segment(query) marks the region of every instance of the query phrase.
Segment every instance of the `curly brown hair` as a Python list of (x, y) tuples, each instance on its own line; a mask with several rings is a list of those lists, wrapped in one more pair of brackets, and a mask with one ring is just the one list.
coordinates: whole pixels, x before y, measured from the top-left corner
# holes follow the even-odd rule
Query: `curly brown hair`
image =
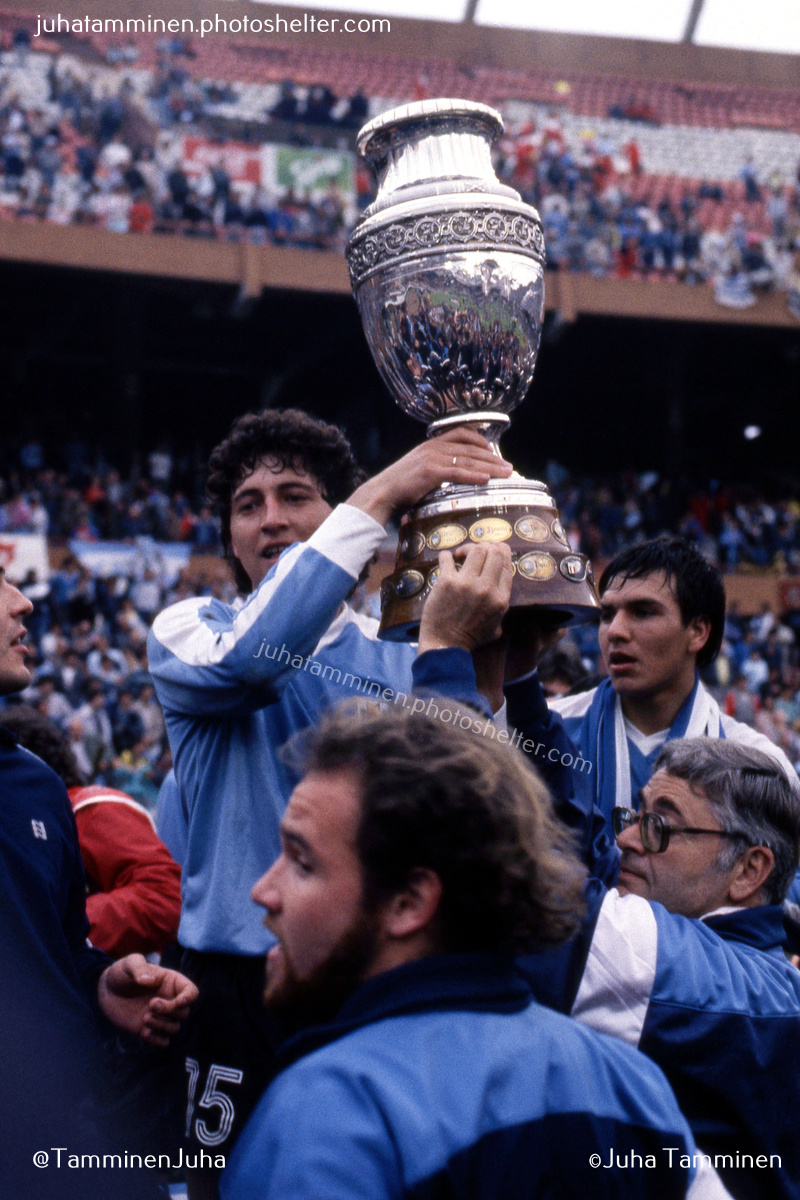
[(351, 768), (360, 782), (362, 810), (357, 845), (363, 873), (365, 909), (372, 911), (407, 885), (414, 870), (423, 867), (435, 872), (443, 886), (437, 925), (442, 952), (521, 952), (561, 943), (576, 931), (584, 910), (583, 893), (586, 872), (574, 853), (570, 832), (555, 817), (547, 788), (520, 752), (423, 713), (394, 710), (358, 716), (345, 704), (299, 741), (293, 755), (306, 772)]
[(317, 482), (324, 498), (332, 505), (344, 502), (367, 476), (357, 464), (347, 438), (340, 429), (299, 410), (287, 409), (245, 414), (235, 421), (229, 434), (211, 453), (205, 495), (221, 519), (221, 535), (224, 551), (233, 568), (237, 586), (241, 592), (249, 592), (252, 586), (248, 576), (232, 553), (230, 533), (231, 503), (233, 495), (240, 483), (263, 460), (268, 460), (277, 474), (287, 467), (310, 474)]

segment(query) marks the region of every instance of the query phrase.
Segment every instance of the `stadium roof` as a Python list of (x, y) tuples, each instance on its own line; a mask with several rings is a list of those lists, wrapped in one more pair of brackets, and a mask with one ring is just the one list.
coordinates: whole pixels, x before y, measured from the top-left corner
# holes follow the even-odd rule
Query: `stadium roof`
[[(661, 0), (657, 5), (635, 0), (555, 0), (425, 0), (331, 0), (314, 0), (314, 7), (418, 19), (471, 23), (511, 28), (651, 40), (800, 55), (800, 0)], [(307, 0), (284, 0), (286, 4), (307, 8)]]

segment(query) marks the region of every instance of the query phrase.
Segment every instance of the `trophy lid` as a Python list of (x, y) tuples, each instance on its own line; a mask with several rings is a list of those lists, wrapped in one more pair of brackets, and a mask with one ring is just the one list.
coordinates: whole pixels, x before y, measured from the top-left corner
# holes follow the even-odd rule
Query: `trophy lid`
[(358, 154), (371, 163), (378, 172), (390, 149), (398, 144), (406, 142), (413, 131), (424, 129), (426, 134), (452, 123), (462, 132), (469, 128), (487, 138), (488, 144), (493, 145), (502, 135), (504, 127), (501, 114), (490, 106), (463, 99), (438, 98), (420, 101), (396, 107), (374, 118), (361, 128), (357, 140)]

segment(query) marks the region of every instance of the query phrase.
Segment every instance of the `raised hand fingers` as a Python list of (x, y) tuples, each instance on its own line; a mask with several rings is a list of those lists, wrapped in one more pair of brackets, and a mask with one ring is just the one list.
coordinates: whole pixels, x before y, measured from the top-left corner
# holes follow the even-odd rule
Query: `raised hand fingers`
[(475, 646), (496, 638), (501, 632), (500, 622), (507, 608), (510, 597), (512, 575), (510, 553), (507, 547), (477, 545), (468, 548), (459, 568), (450, 551), (442, 551), (439, 557), (440, 576), (423, 608), (419, 644), (420, 652), (450, 646), (471, 651)]
[(500, 597), (504, 599), (504, 607), (507, 607), (510, 600), (514, 572), (514, 568), (510, 549), (507, 544), (495, 544), (487, 547), (488, 553), (483, 570), (490, 574), (494, 585), (497, 589)]
[(361, 509), (384, 524), (394, 512), (418, 502), (431, 491), (447, 482), (475, 486), (483, 485), (493, 478), (506, 478), (512, 473), (512, 466), (492, 450), (484, 437), (475, 430), (456, 429), (445, 433), (417, 446), (402, 458), (359, 487), (348, 500), (350, 504)]
[(481, 484), (488, 482), (488, 478), (508, 476), (513, 469), (510, 463), (493, 451), (484, 437), (476, 431), (464, 428), (452, 430), (432, 438), (428, 445), (434, 452), (442, 470), (447, 472), (449, 482)]
[(510, 593), (513, 576), (513, 563), (510, 549), (506, 543), (482, 543), (464, 548), (459, 554), (463, 570), (467, 571), (468, 575), (476, 578), (480, 577), (493, 586), (499, 585)]

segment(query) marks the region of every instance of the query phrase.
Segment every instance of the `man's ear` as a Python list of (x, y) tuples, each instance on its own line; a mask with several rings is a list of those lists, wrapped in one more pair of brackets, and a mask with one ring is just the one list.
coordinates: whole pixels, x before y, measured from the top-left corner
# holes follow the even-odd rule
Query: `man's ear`
[(388, 938), (400, 940), (432, 931), (437, 919), (442, 893), (442, 883), (435, 871), (420, 867), (413, 870), (404, 889), (393, 896), (383, 910), (383, 929)]
[(699, 654), (708, 641), (711, 631), (711, 623), (707, 618), (699, 617), (695, 617), (690, 620), (687, 625), (687, 629), (689, 633), (689, 649), (691, 653)]
[(774, 854), (767, 846), (749, 847), (735, 866), (729, 890), (730, 900), (734, 903), (743, 905), (756, 900), (762, 888), (772, 872), (774, 865)]

